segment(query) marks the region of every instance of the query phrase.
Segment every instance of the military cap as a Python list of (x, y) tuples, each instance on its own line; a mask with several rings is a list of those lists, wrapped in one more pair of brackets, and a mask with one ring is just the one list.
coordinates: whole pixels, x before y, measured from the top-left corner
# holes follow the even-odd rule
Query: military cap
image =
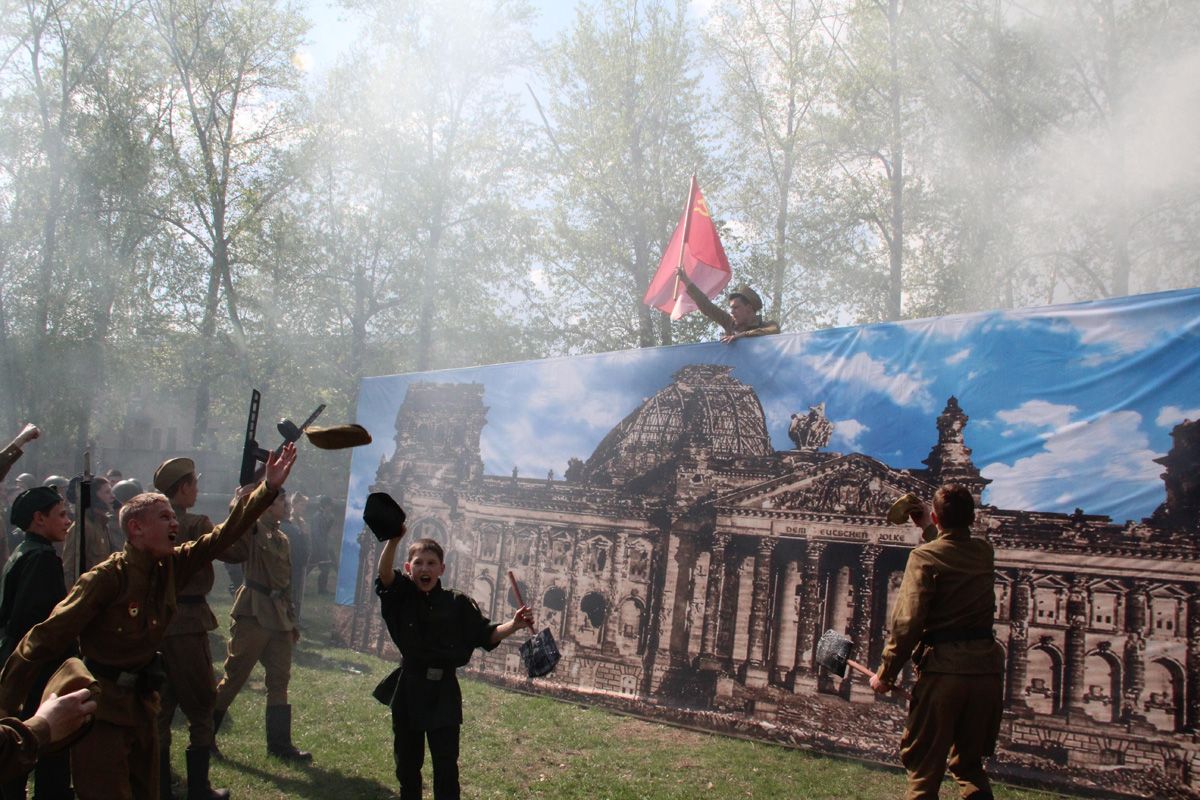
[(372, 437), (366, 429), (356, 424), (345, 424), (336, 426), (322, 427), (311, 427), (304, 431), (310, 442), (315, 446), (322, 449), (343, 449), (355, 447), (371, 443)]
[(922, 501), (915, 495), (911, 493), (906, 493), (893, 502), (887, 513), (887, 521), (892, 524), (903, 524), (910, 521), (910, 514), (921, 509), (923, 505)]
[(18, 495), (13, 502), (10, 514), (10, 522), (20, 528), (25, 529), (31, 524), (35, 513), (40, 512), (44, 513), (63, 501), (63, 497), (52, 486), (42, 486), (27, 490)]
[(728, 294), (730, 298), (739, 297), (749, 304), (755, 312), (760, 312), (763, 308), (763, 303), (760, 297), (749, 285), (742, 284)]
[(194, 475), (196, 470), (194, 461), (188, 458), (180, 457), (166, 460), (156, 469), (153, 480), (153, 485), (159, 492), (166, 493), (182, 478), (190, 474)]
[(144, 490), (140, 482), (135, 479), (130, 478), (119, 482), (112, 487), (114, 496), (119, 503), (123, 504), (128, 503), (131, 499), (139, 494), (142, 494)]
[[(61, 697), (84, 688), (90, 688), (93, 700), (99, 689), (98, 683), (80, 658), (72, 657), (65, 660), (50, 677), (42, 694), (41, 702), (44, 703), (49, 700), (51, 694)], [(41, 750), (43, 754), (65, 749), (85, 735), (91, 727), (92, 721), (90, 717), (87, 722), (74, 732), (61, 740), (52, 742), (48, 748)]]
[(381, 542), (396, 538), (403, 534), (402, 528), (406, 518), (403, 508), (388, 494), (381, 492), (374, 492), (369, 495), (364, 508), (363, 517), (364, 521), (375, 536)]

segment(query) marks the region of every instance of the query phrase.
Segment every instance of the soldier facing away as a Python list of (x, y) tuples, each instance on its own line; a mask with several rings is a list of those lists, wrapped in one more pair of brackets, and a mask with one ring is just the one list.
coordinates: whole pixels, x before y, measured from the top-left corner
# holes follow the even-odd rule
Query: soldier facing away
[(1004, 655), (992, 632), (995, 609), (993, 545), (971, 535), (970, 526), (975, 520), (975, 502), (968, 488), (950, 483), (935, 492), (932, 516), (923, 504), (912, 512), (912, 519), (923, 531), (925, 542), (911, 551), (904, 573), (879, 671), (871, 679), (871, 687), (880, 694), (892, 690), (902, 667), (911, 656), (919, 672), (900, 745), (900, 756), (908, 775), (907, 800), (935, 800), (947, 766), (966, 800), (989, 800), (993, 797), (982, 760), (994, 752), (1002, 719)]

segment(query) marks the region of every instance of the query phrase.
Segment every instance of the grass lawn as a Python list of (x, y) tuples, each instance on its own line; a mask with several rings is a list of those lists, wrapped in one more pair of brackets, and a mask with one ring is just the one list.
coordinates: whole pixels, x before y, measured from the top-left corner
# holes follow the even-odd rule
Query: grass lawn
[[(465, 722), (460, 760), (464, 798), (544, 798), (548, 800), (630, 800), (645, 798), (860, 798), (867, 800), (902, 797), (905, 779), (900, 771), (770, 745), (691, 731), (610, 713), (602, 709), (503, 691), (482, 682), (463, 680)], [(231, 788), (235, 798), (298, 798), (356, 800), (397, 797), (398, 790), (392, 766), (389, 711), (370, 696), (372, 688), (394, 665), (377, 658), (328, 645), (332, 602), (312, 591), (311, 581), (304, 611), (306, 635), (296, 652), (290, 689), (295, 744), (314, 753), (313, 765), (297, 768), (265, 755), (263, 670), (259, 666), (231, 708), (219, 740), (226, 760), (212, 762), (212, 785)], [(229, 625), (225, 573), (217, 566), (217, 588), (211, 596), (221, 627), (222, 642), (213, 641), (219, 674)], [(180, 712), (175, 719), (173, 768), (183, 775), (185, 730)], [(1052, 798), (1051, 793), (997, 786), (997, 798)], [(945, 783), (941, 798), (958, 797), (950, 783)], [(427, 761), (425, 797), (432, 797)]]

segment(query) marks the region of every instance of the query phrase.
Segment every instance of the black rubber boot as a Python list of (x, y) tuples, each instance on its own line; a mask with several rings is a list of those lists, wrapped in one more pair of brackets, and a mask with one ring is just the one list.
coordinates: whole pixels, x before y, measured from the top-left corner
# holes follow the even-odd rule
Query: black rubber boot
[(187, 748), (186, 753), (187, 779), (187, 800), (229, 800), (231, 795), (229, 789), (213, 789), (209, 783), (210, 749), (201, 746)]
[(312, 761), (312, 753), (300, 750), (293, 745), (291, 737), (291, 705), (278, 705), (266, 707), (266, 726), (268, 754), (290, 761), (308, 763)]

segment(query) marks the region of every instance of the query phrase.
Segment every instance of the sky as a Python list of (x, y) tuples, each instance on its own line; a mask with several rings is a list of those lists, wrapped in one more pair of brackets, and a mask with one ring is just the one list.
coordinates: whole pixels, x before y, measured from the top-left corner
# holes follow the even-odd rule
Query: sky
[(992, 480), (983, 500), (1003, 508), (1110, 515), (1119, 522), (1148, 516), (1164, 498), (1157, 459), (1170, 449), (1170, 430), (1185, 418), (1200, 419), (1200, 289), (1065, 306), (973, 314), (743, 340), (731, 345), (708, 343), (365, 379), (357, 419), (375, 434), (373, 445), (355, 451), (349, 495), (354, 520), (381, 459), (392, 456), (395, 416), (408, 385), (414, 381), (481, 382), (488, 413), (480, 445), (487, 474), (508, 475), (515, 465), (522, 475), (544, 477), (550, 469), (561, 477), (571, 456), (586, 460), (604, 436), (641, 402), (669, 384), (674, 371), (687, 364), (712, 363), (733, 366), (732, 376), (752, 387), (761, 401), (775, 449), (792, 449), (787, 430), (791, 416), (823, 401), (835, 431), (826, 451), (864, 453), (896, 468), (919, 468), (937, 439), (936, 420), (952, 394), (970, 419), (963, 436), (984, 476)]

